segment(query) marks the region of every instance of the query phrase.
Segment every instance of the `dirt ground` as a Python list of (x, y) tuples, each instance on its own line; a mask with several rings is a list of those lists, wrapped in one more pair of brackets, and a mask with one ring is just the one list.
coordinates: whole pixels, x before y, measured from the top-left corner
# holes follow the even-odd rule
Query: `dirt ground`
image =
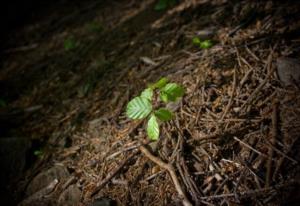
[[(181, 0), (175, 4), (159, 11), (155, 10), (156, 0), (123, 0), (105, 1), (90, 0), (86, 1), (60, 1), (36, 12), (27, 23), (11, 32), (2, 42), (0, 77), (0, 139), (14, 138), (28, 141), (29, 147), (23, 152), (18, 149), (19, 172), (9, 173), (7, 182), (2, 188), (2, 205), (204, 205), (295, 205), (299, 202), (300, 120), (300, 7), (298, 2), (287, 1)], [(161, 76), (184, 86), (186, 95), (174, 106), (175, 116), (170, 122), (162, 123), (160, 137), (157, 142), (149, 142), (145, 132), (145, 122), (129, 120), (125, 114), (126, 104)], [(193, 43), (194, 37), (213, 41), (213, 47), (203, 49)]]

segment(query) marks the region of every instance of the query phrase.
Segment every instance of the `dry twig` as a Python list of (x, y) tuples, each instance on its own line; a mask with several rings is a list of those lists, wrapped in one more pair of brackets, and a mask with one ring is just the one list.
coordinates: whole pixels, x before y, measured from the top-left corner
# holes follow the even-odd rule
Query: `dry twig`
[[(272, 121), (272, 134), (271, 141), (271, 145), (275, 145), (276, 141), (276, 139), (278, 131), (277, 129), (278, 125), (278, 107), (277, 103), (275, 103), (273, 104)], [(267, 168), (266, 181), (265, 187), (269, 187), (270, 185), (271, 178), (272, 164), (273, 153), (274, 153), (273, 147), (269, 147), (269, 158), (267, 162)]]
[(223, 121), (224, 118), (230, 109), (232, 105), (233, 99), (234, 94), (236, 89), (236, 69), (234, 69), (233, 84), (231, 94), (230, 99), (223, 114), (222, 115), (221, 119), (219, 120), (222, 121)]
[(270, 187), (254, 190), (250, 190), (245, 192), (235, 193), (231, 193), (216, 195), (209, 196), (203, 197), (200, 198), (203, 200), (208, 200), (224, 198), (235, 197), (239, 197), (243, 198), (255, 195), (265, 195), (265, 193), (271, 192), (276, 190), (277, 189), (287, 186), (294, 183), (294, 180), (291, 180), (291, 181), (284, 183), (279, 184), (272, 187)]
[(182, 202), (184, 206), (192, 206), (191, 202), (189, 201), (182, 188), (176, 175), (175, 170), (173, 166), (164, 162), (157, 157), (156, 157), (153, 155), (151, 153), (145, 146), (140, 146), (140, 149), (142, 153), (146, 156), (152, 161), (156, 164), (160, 166), (162, 168), (168, 171), (170, 175), (176, 189), (179, 195), (182, 199)]
[(122, 170), (128, 161), (129, 162), (138, 152), (138, 150), (134, 152), (120, 163), (118, 167), (116, 167), (110, 174), (109, 173), (107, 177), (98, 184), (96, 186), (93, 190), (90, 195), (90, 197), (92, 197), (98, 193), (106, 184)]

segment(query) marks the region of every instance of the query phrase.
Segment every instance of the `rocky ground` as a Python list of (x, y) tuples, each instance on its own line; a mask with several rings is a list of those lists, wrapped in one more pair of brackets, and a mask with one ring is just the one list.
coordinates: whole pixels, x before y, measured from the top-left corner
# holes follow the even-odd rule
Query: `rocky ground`
[[(183, 0), (160, 10), (155, 9), (158, 1), (152, 0), (124, 0), (104, 1), (89, 0), (85, 1), (60, 1), (38, 11), (29, 22), (11, 32), (2, 42), (0, 78), (0, 110), (1, 200), (4, 205), (219, 205), (296, 205), (299, 201), (299, 166), (300, 98), (299, 94), (300, 70), (300, 5), (292, 1), (283, 1)], [(125, 116), (126, 104), (149, 85), (162, 77), (184, 86), (186, 92), (183, 98), (173, 106), (175, 115), (172, 121), (161, 124), (161, 134), (158, 142), (149, 142), (145, 132), (145, 121), (131, 121)], [(212, 47), (202, 48), (195, 44), (195, 37), (213, 42)]]

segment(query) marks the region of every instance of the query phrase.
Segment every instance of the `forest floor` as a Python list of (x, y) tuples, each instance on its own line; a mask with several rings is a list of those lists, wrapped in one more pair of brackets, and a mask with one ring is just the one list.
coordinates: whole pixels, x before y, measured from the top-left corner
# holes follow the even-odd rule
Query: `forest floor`
[[(1, 55), (0, 84), (0, 105), (1, 141), (10, 141), (14, 138), (25, 140), (29, 145), (23, 152), (14, 145), (12, 155), (3, 166), (6, 184), (1, 186), (4, 205), (196, 205), (295, 205), (300, 202), (300, 147), (300, 90), (300, 6), (292, 1), (183, 0), (160, 11), (154, 10), (157, 0), (135, 0), (103, 1), (89, 0), (76, 2), (61, 1), (39, 11), (28, 23), (12, 32), (5, 41)], [(182, 85), (185, 89), (185, 95), (175, 106), (174, 119), (162, 124), (160, 137), (157, 142), (146, 141), (145, 122), (128, 120), (125, 113), (127, 103), (148, 86), (163, 77)], [(194, 37), (213, 41), (213, 47), (203, 49), (193, 43)], [(8, 165), (16, 167), (11, 172)]]

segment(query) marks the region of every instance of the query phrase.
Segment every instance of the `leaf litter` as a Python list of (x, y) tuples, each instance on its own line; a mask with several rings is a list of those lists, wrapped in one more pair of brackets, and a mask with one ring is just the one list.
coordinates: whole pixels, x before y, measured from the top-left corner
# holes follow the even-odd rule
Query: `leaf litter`
[[(45, 71), (49, 76), (33, 82), (28, 91), (9, 104), (15, 107), (26, 108), (33, 105), (44, 105), (35, 115), (30, 115), (20, 130), (33, 139), (37, 138), (44, 142), (43, 156), (27, 172), (22, 180), (16, 183), (19, 187), (16, 193), (23, 193), (35, 174), (55, 164), (64, 165), (75, 179), (76, 185), (82, 192), (81, 205), (93, 204), (93, 199), (110, 198), (120, 205), (274, 205), (298, 203), (299, 186), (299, 155), (300, 109), (299, 82), (281, 82), (276, 71), (276, 60), (282, 57), (299, 58), (299, 40), (296, 34), (299, 30), (299, 8), (292, 2), (260, 1), (245, 1), (237, 2), (215, 0), (211, 1), (181, 1), (162, 15), (140, 20), (154, 13), (152, 1), (132, 1), (130, 8), (124, 4), (109, 4), (102, 8), (95, 6), (87, 8), (102, 11), (103, 33), (86, 39), (87, 34), (79, 28), (69, 28), (81, 42), (79, 48), (74, 48), (73, 54), (65, 53), (63, 46), (60, 50), (52, 51), (64, 42), (65, 37), (58, 32), (48, 36), (52, 42), (46, 43), (44, 37), (36, 37), (44, 42), (30, 53), (36, 59), (24, 63), (22, 69), (40, 63), (46, 67)], [(178, 105), (173, 105), (174, 119), (164, 124), (158, 142), (149, 142), (144, 131), (147, 125), (142, 121), (131, 121), (126, 118), (125, 108), (130, 99), (140, 93), (148, 84), (161, 78), (165, 77), (184, 86), (185, 94)], [(216, 42), (211, 48), (201, 49), (193, 46), (193, 38), (202, 30), (213, 27), (215, 32), (211, 38)], [(17, 53), (10, 53), (5, 63), (8, 67), (2, 72), (2, 79), (9, 79), (12, 73), (18, 71), (18, 65), (26, 60)], [(74, 92), (78, 86), (86, 84), (85, 74), (96, 73), (99, 80), (83, 98)], [(38, 51), (51, 51), (49, 59), (41, 55)], [(102, 59), (101, 68), (93, 67), (96, 59)], [(61, 60), (55, 60), (56, 55), (63, 53)], [(61, 24), (68, 24), (67, 20), (62, 20)], [(32, 72), (41, 68), (34, 66)], [(130, 12), (138, 11), (133, 17)], [(108, 17), (105, 13), (115, 14)], [(24, 34), (31, 33), (25, 29)]]

